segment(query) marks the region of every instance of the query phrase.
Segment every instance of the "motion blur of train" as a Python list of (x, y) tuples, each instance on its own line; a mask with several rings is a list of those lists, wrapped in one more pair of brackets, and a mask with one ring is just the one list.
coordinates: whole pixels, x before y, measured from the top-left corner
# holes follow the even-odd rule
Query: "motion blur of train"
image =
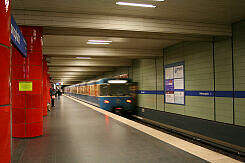
[(65, 94), (75, 97), (81, 100), (101, 108), (102, 109), (112, 112), (122, 114), (131, 114), (135, 111), (136, 101), (135, 99), (136, 95), (136, 84), (131, 81), (130, 79), (126, 78), (119, 78), (121, 79), (113, 78), (105, 78), (94, 81), (84, 82), (82, 83), (66, 87), (64, 89)]

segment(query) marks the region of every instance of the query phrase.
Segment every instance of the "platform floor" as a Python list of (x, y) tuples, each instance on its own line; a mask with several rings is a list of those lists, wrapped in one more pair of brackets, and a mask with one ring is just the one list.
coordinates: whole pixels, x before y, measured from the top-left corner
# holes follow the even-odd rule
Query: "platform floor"
[(55, 110), (49, 112), (48, 116), (44, 118), (44, 135), (40, 137), (31, 139), (13, 139), (13, 163), (116, 163), (120, 162), (125, 163), (151, 163), (155, 162), (174, 163), (188, 163), (209, 162), (167, 143), (149, 135), (126, 124), (112, 118), (75, 101), (65, 96), (61, 96), (60, 99), (56, 99), (56, 105)]

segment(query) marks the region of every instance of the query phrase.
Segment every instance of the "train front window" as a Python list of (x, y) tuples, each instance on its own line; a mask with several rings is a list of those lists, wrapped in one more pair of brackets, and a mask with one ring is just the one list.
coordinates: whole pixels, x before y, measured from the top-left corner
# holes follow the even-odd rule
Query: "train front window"
[(129, 93), (129, 85), (125, 84), (110, 84), (110, 89), (109, 89), (110, 91), (109, 92), (110, 96), (125, 96), (129, 95), (130, 91)]
[(100, 85), (100, 96), (109, 96), (109, 85)]
[(128, 96), (130, 93), (129, 89), (129, 85), (127, 84), (102, 84), (104, 85), (100, 85), (100, 96)]

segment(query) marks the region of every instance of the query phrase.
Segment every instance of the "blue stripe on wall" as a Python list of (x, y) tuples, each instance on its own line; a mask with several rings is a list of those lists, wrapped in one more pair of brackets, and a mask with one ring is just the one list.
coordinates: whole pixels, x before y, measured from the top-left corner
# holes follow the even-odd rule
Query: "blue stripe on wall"
[(232, 99), (233, 95), (233, 91), (216, 91), (215, 94), (216, 97), (231, 97)]
[[(233, 96), (233, 91), (214, 91), (216, 92), (212, 91), (185, 91), (185, 95), (188, 96), (199, 96), (214, 97), (214, 93), (215, 93), (215, 97), (228, 97), (232, 98)], [(162, 89), (162, 91), (146, 90), (139, 90), (138, 89), (137, 94), (159, 94), (164, 95), (164, 91)], [(234, 97), (237, 98), (245, 98), (245, 91), (235, 91), (234, 93)], [(182, 91), (184, 90), (180, 90), (178, 91)]]
[(214, 96), (214, 92), (212, 91), (185, 91), (185, 95), (188, 96), (204, 96), (213, 97)]
[(245, 98), (245, 91), (235, 91), (235, 98)]

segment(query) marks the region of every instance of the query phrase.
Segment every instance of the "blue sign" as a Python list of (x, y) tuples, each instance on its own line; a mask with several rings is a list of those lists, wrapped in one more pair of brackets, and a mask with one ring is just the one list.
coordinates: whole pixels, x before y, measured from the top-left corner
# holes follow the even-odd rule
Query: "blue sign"
[(27, 44), (25, 39), (23, 35), (15, 21), (12, 15), (11, 17), (11, 41), (12, 43), (19, 51), (24, 57), (27, 57)]

